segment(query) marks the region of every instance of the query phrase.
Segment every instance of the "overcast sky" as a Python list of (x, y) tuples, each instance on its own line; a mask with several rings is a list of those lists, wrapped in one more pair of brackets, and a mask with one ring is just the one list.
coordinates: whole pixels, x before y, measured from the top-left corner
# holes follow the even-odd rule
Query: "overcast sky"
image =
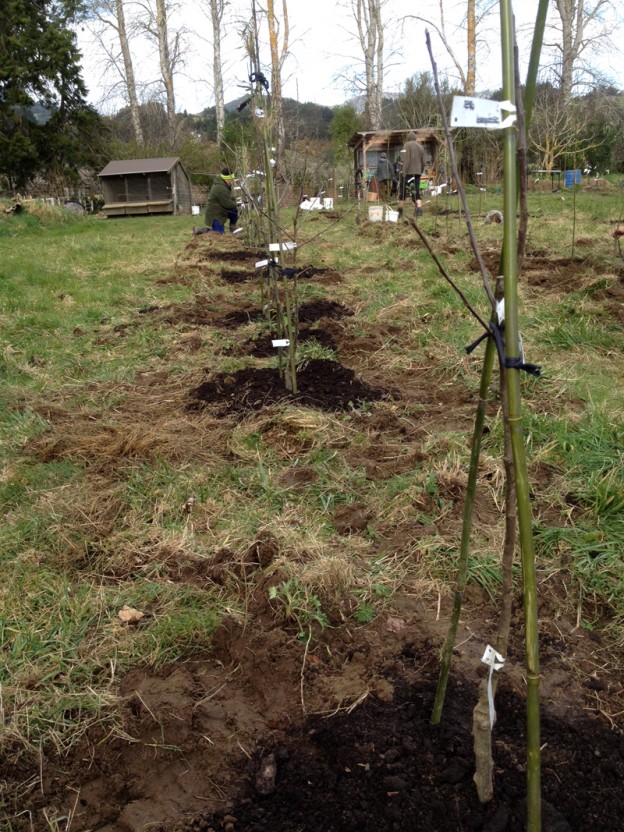
[[(355, 93), (348, 81), (361, 58), (361, 51), (354, 38), (355, 24), (349, 8), (351, 0), (288, 0), (290, 27), (290, 53), (284, 69), (283, 94), (288, 97), (330, 105), (340, 104)], [(180, 0), (170, 22), (170, 30), (183, 29), (184, 63), (176, 79), (176, 102), (178, 111), (196, 113), (213, 104), (211, 27), (207, 14), (207, 0)], [(430, 13), (437, 22), (438, 4), (434, 1), (424, 3), (413, 0), (386, 0), (385, 9), (387, 54), (384, 87), (385, 92), (398, 92), (408, 77), (431, 68), (425, 44), (425, 24), (408, 16)], [(126, 103), (120, 90), (110, 92), (120, 77), (110, 70), (106, 71), (101, 47), (84, 24), (78, 34), (83, 57), (84, 76), (89, 88), (91, 102), (104, 112), (114, 112)], [(241, 20), (248, 20), (251, 0), (229, 0), (223, 50), (227, 101), (239, 97), (248, 72), (247, 62), (239, 33)], [(498, 8), (493, 11), (478, 29), (479, 51), (477, 63), (478, 89), (495, 89), (501, 86)], [(158, 58), (156, 49), (137, 36), (132, 42), (136, 72), (141, 88), (141, 97), (146, 100), (158, 93)], [(444, 0), (447, 32), (462, 66), (466, 63), (465, 32), (462, 27), (466, 1)], [(524, 73), (528, 56), (528, 47), (538, 4), (537, 0), (516, 0), (514, 4)], [(598, 60), (604, 72), (622, 86), (624, 63), (621, 53), (604, 51)], [(430, 28), (438, 69), (456, 79), (456, 73), (440, 40)], [(118, 50), (112, 31), (104, 37), (108, 46)], [(268, 66), (268, 47), (264, 43), (262, 60)]]

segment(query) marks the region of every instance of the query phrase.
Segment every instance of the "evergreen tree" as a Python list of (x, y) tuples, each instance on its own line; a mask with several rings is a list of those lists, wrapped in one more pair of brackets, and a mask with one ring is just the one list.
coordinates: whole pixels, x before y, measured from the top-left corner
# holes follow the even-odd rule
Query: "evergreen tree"
[(330, 131), (334, 161), (337, 164), (345, 164), (351, 161), (351, 152), (348, 146), (349, 141), (355, 133), (362, 130), (362, 121), (352, 105), (346, 104), (333, 108), (333, 117), (330, 126)]
[(93, 138), (99, 134), (99, 116), (85, 103), (86, 89), (80, 73), (80, 57), (70, 25), (75, 21), (80, 11), (80, 0), (3, 0), (0, 4), (0, 174), (6, 175), (10, 187), (22, 188), (34, 174), (40, 170), (59, 172), (66, 168), (85, 164), (94, 156)]

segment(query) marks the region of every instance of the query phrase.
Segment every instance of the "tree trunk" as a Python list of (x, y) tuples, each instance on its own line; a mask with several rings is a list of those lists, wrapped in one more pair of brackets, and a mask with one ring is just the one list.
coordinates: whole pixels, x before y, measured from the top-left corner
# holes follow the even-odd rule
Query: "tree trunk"
[(468, 0), (467, 17), (467, 69), (465, 87), (465, 96), (474, 96), (476, 85), (476, 27), (475, 4), (476, 0)]
[(363, 52), (364, 62), (366, 95), (365, 116), (368, 128), (374, 130), (380, 129), (382, 124), (383, 80), (384, 66), (383, 62), (384, 42), (384, 37), (381, 13), (381, 0), (352, 0), (352, 7), (358, 30), (358, 38)]
[(216, 137), (218, 144), (222, 141), (225, 122), (224, 96), (221, 53), (221, 26), (224, 8), (224, 0), (210, 0), (210, 9), (213, 32), (213, 69), (215, 104), (216, 120)]
[(124, 65), (125, 81), (134, 133), (137, 143), (142, 145), (144, 141), (143, 133), (140, 120), (140, 115), (133, 64), (128, 39), (123, 0), (115, 0), (115, 11), (117, 22), (117, 30), (121, 47)]
[[(574, 85), (574, 76), (575, 68), (580, 57), (583, 52), (595, 48), (611, 35), (611, 31), (606, 23), (600, 24), (602, 14), (609, 9), (616, 11), (616, 5), (609, 0), (554, 0), (561, 24), (561, 66), (560, 89), (562, 100), (567, 103), (571, 98)], [(598, 24), (598, 30), (588, 31)]]
[(287, 55), (289, 42), (289, 24), (287, 4), (287, 0), (282, 0), (282, 18), (284, 28), (281, 47), (278, 41), (279, 27), (275, 12), (275, 0), (267, 0), (267, 15), (271, 60), (271, 109), (273, 121), (275, 126), (276, 144), (276, 170), (279, 170), (285, 144), (285, 131), (282, 102), (281, 79), (281, 73)]
[(380, 129), (382, 126), (383, 104), (383, 82), (384, 60), (384, 35), (381, 17), (381, 8), (379, 0), (369, 0), (370, 4), (370, 10), (371, 22), (374, 21), (374, 29), (376, 33), (376, 64), (375, 81), (372, 94), (373, 104), (371, 110), (373, 121), (375, 125), (374, 129)]
[[(560, 89), (561, 95), (564, 101), (568, 101), (572, 93), (574, 56), (573, 53), (573, 27), (576, 11), (577, 0), (554, 0), (561, 20), (562, 32), (561, 55), (561, 72)], [(583, 0), (578, 0), (578, 9), (582, 12)]]
[(176, 116), (173, 71), (173, 65), (170, 54), (167, 24), (167, 15), (166, 0), (156, 0), (156, 28), (158, 43), (161, 75), (165, 89), (169, 139), (172, 149), (176, 140)]

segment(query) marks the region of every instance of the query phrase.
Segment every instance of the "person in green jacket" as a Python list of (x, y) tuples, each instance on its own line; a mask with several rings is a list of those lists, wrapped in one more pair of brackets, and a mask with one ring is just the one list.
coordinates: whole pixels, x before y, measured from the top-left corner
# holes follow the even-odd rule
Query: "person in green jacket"
[(208, 197), (205, 214), (206, 227), (193, 229), (193, 234), (197, 235), (211, 231), (221, 234), (225, 233), (225, 225), (229, 220), (230, 232), (234, 233), (237, 229), (238, 211), (236, 199), (232, 192), (232, 186), (235, 178), (229, 168), (224, 168), (219, 176), (212, 186)]

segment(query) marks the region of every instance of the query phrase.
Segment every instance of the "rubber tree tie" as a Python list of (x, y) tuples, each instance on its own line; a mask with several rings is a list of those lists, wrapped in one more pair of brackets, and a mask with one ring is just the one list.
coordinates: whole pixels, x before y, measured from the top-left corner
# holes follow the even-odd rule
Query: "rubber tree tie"
[(521, 357), (512, 358), (505, 355), (503, 339), (501, 329), (496, 323), (490, 321), (490, 333), (484, 333), (470, 345), (465, 348), (466, 353), (470, 354), (488, 337), (494, 337), (498, 354), (505, 368), (512, 369), (521, 370), (536, 377), (541, 377), (541, 366), (535, 364), (524, 362)]
[(250, 82), (260, 85), (269, 93), (269, 83), (263, 72), (255, 72), (250, 74), (249, 78)]
[(489, 332), (484, 332), (471, 344), (465, 348), (465, 352), (469, 355), (487, 338), (491, 336)]

